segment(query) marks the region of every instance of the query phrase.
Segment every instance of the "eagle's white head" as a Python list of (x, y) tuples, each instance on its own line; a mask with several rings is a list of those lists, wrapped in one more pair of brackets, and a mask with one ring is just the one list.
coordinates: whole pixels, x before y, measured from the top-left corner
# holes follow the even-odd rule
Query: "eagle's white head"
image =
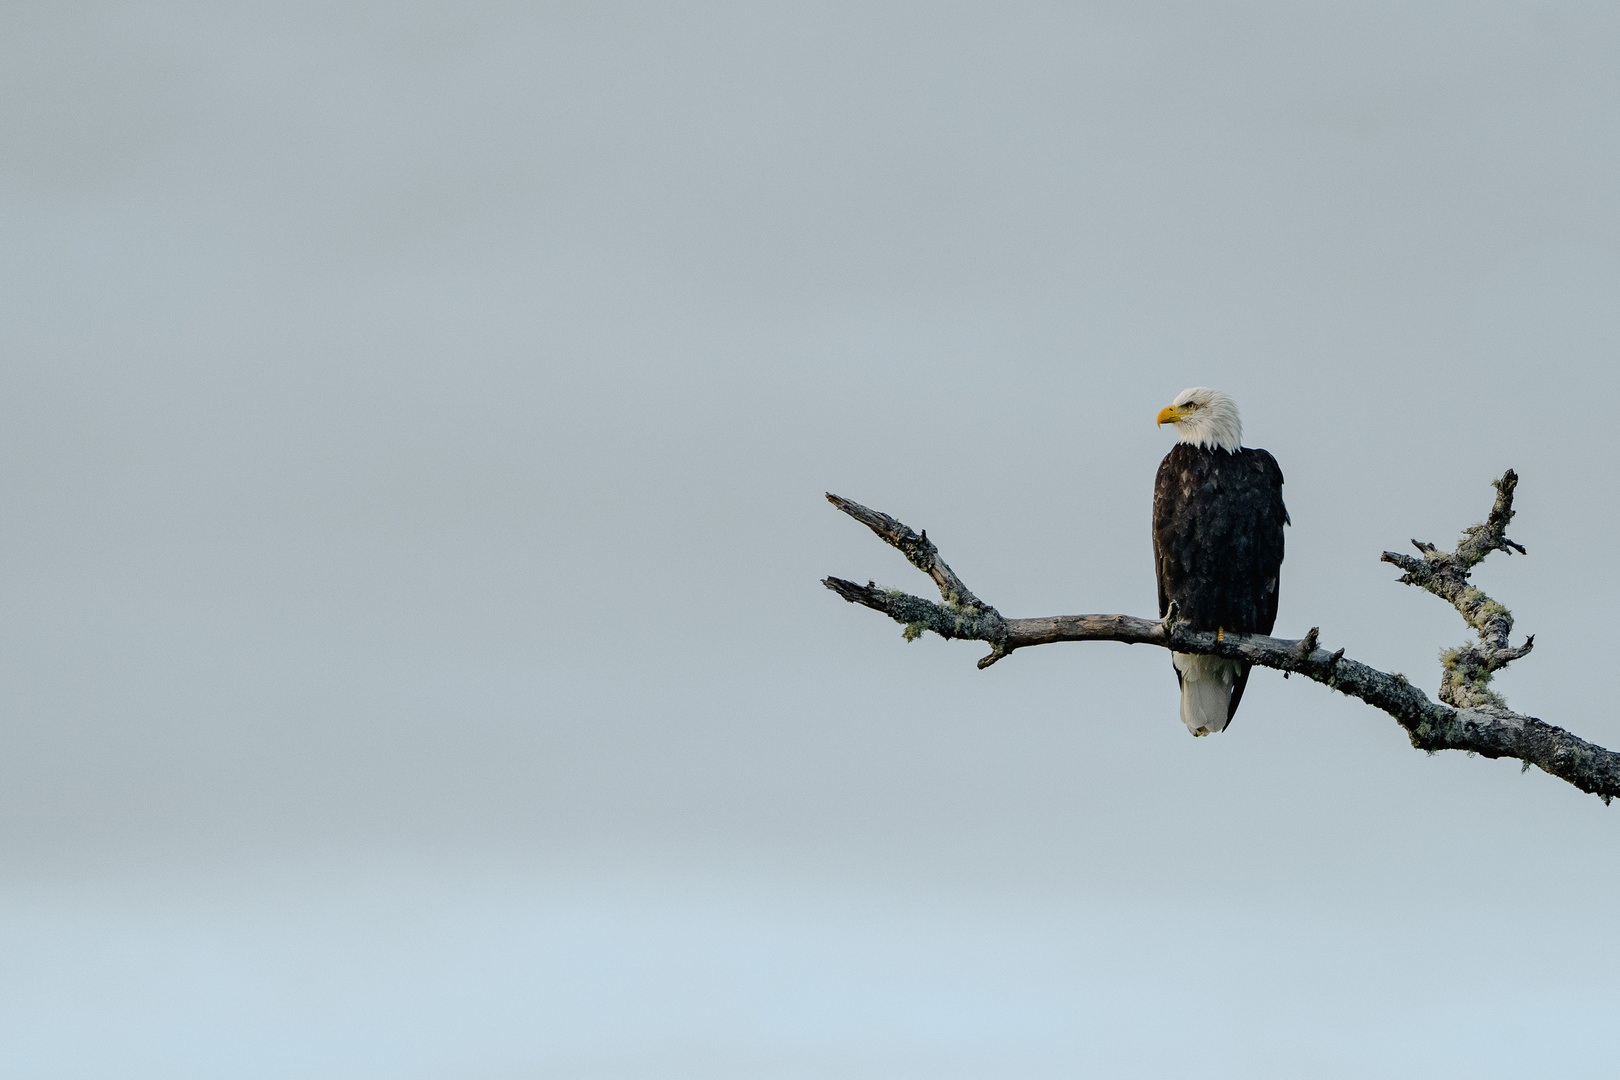
[(1237, 407), (1230, 397), (1220, 390), (1194, 386), (1182, 391), (1169, 406), (1160, 411), (1157, 417), (1157, 424), (1174, 423), (1180, 441), (1211, 449), (1222, 449), (1233, 453), (1241, 448), (1242, 426)]

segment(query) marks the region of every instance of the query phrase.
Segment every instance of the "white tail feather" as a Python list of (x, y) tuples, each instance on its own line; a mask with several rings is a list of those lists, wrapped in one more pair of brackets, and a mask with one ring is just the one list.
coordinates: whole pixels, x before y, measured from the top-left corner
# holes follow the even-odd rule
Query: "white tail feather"
[(1197, 736), (1223, 731), (1228, 724), (1232, 688), (1240, 668), (1240, 662), (1209, 656), (1190, 654), (1172, 654), (1174, 666), (1181, 675), (1181, 692), (1180, 709), (1181, 719), (1190, 732)]

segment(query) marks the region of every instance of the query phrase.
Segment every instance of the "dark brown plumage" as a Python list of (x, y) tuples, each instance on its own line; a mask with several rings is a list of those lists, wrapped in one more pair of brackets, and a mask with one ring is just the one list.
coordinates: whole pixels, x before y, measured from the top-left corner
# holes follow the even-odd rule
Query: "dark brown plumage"
[[(1289, 520), (1282, 496), (1283, 475), (1273, 456), (1265, 450), (1242, 448), (1234, 452), (1181, 442), (1165, 456), (1156, 476), (1153, 513), (1153, 535), (1160, 616), (1165, 615), (1172, 600), (1178, 604), (1178, 619), (1195, 629), (1268, 634), (1275, 624), (1279, 595), (1279, 571), (1284, 555), (1283, 527)], [(1250, 667), (1243, 664), (1233, 683), (1226, 719), (1235, 714), (1246, 685)]]

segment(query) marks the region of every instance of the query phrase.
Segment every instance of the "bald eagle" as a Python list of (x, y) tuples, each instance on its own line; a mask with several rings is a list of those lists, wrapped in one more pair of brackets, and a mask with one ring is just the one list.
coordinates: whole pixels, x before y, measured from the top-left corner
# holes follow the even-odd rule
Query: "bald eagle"
[[(1221, 391), (1196, 386), (1183, 391), (1157, 415), (1157, 424), (1174, 423), (1180, 442), (1163, 458), (1154, 487), (1153, 535), (1160, 616), (1165, 616), (1172, 601), (1178, 605), (1178, 620), (1196, 630), (1270, 633), (1278, 610), (1280, 564), (1284, 556), (1284, 526), (1290, 522), (1282, 497), (1283, 474), (1270, 452), (1241, 447), (1241, 422), (1234, 402)], [(1172, 653), (1180, 688), (1180, 718), (1195, 737), (1225, 730), (1239, 706), (1249, 674), (1248, 663), (1210, 656)]]

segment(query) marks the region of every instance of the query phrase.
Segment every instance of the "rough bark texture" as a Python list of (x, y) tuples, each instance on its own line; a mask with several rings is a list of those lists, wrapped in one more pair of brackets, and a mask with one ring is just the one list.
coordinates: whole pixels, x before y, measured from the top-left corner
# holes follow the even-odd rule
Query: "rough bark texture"
[(1453, 553), (1440, 552), (1434, 545), (1412, 539), (1422, 558), (1386, 551), (1380, 558), (1407, 571), (1398, 581), (1425, 589), (1452, 604), (1477, 634), (1479, 641), (1442, 652), (1442, 679), (1439, 695), (1443, 702), (1462, 708), (1489, 705), (1505, 708), (1505, 701), (1487, 686), (1496, 670), (1532, 651), (1533, 635), (1517, 648), (1508, 646), (1513, 622), (1512, 613), (1468, 582), (1471, 569), (1493, 551), (1526, 553), (1523, 547), (1505, 537), (1504, 530), (1514, 515), (1512, 497), (1518, 478), (1510, 469), (1495, 484), (1499, 495), (1486, 521), (1469, 527)]
[(1387, 712), (1407, 731), (1414, 746), (1427, 751), (1461, 750), (1491, 758), (1508, 757), (1536, 767), (1608, 801), (1620, 792), (1620, 756), (1536, 718), (1511, 711), (1488, 684), (1494, 672), (1531, 651), (1533, 639), (1511, 647), (1512, 614), (1469, 582), (1471, 569), (1493, 551), (1525, 551), (1503, 534), (1513, 516), (1512, 499), (1518, 477), (1511, 469), (1495, 482), (1497, 500), (1485, 522), (1469, 527), (1453, 552), (1413, 540), (1422, 557), (1385, 552), (1381, 558), (1406, 571), (1399, 581), (1420, 587), (1453, 604), (1477, 635), (1478, 642), (1442, 653), (1441, 702), (1435, 702), (1400, 674), (1383, 672), (1319, 646), (1316, 627), (1301, 640), (1189, 630), (1178, 623), (1175, 604), (1163, 621), (1107, 614), (1008, 619), (973, 594), (939, 557), (935, 544), (890, 516), (830, 494), (827, 499), (896, 548), (939, 585), (943, 604), (894, 590), (828, 577), (823, 584), (849, 601), (867, 606), (904, 624), (908, 641), (929, 629), (947, 638), (985, 641), (993, 648), (978, 664), (984, 669), (1019, 648), (1063, 641), (1113, 641), (1154, 645), (1178, 652), (1216, 655), (1307, 677)]

